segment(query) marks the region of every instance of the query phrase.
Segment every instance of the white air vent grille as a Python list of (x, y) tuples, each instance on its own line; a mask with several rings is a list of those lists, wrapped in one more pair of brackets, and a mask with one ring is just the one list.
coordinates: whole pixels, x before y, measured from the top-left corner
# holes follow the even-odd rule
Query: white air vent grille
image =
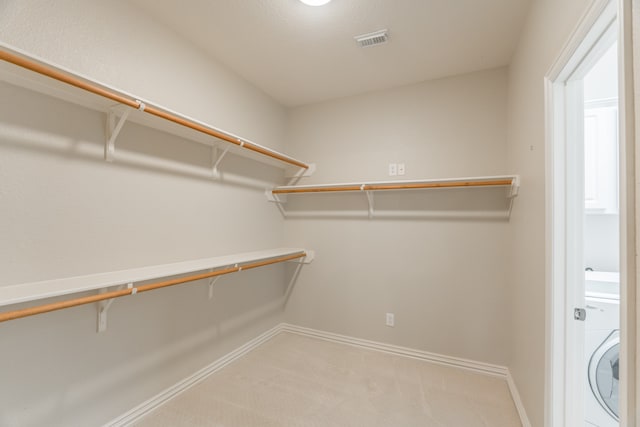
[(360, 47), (370, 47), (388, 42), (388, 31), (389, 30), (385, 29), (374, 32), (357, 36), (356, 35), (355, 39)]

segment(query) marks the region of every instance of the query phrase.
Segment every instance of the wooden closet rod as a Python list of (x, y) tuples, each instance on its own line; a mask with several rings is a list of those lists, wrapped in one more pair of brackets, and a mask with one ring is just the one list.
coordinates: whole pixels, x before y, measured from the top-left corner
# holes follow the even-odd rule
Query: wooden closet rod
[(300, 253), (276, 258), (222, 269), (207, 273), (202, 273), (184, 277), (147, 284), (136, 287), (112, 291), (100, 294), (77, 298), (16, 310), (0, 313), (0, 322), (26, 317), (49, 312), (124, 296), (144, 292), (194, 281), (228, 274), (236, 272), (260, 267), (272, 264), (279, 263), (305, 257), (307, 255), (304, 251)]
[(388, 184), (369, 184), (338, 186), (307, 187), (293, 188), (277, 188), (271, 191), (274, 194), (308, 193), (329, 192), (362, 191), (391, 190), (410, 189), (446, 188), (467, 187), (490, 186), (507, 186), (512, 185), (512, 179), (496, 179), (498, 180), (474, 181), (464, 181), (416, 183)]
[(309, 165), (274, 152), (247, 141), (242, 140), (219, 131), (167, 112), (148, 104), (143, 105), (138, 101), (112, 91), (50, 67), (0, 49), (0, 59), (40, 74), (54, 79), (136, 109), (144, 107), (143, 111), (150, 114), (183, 126), (261, 154), (301, 168), (308, 169)]

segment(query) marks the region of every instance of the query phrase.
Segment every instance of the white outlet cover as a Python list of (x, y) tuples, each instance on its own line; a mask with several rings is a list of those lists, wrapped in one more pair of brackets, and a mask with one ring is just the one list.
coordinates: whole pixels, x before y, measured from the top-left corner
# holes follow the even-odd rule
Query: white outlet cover
[(397, 166), (397, 175), (405, 175), (405, 164), (403, 163), (399, 163)]
[(395, 325), (395, 321), (394, 314), (392, 313), (386, 313), (386, 325), (392, 327)]
[(388, 175), (391, 176), (396, 176), (397, 174), (397, 164), (395, 163), (389, 163), (388, 168)]

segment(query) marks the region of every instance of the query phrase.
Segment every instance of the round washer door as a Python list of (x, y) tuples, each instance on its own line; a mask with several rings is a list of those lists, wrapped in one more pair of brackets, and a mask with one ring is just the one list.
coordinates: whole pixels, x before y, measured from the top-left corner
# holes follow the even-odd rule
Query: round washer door
[(603, 409), (616, 420), (619, 420), (619, 354), (620, 346), (619, 331), (615, 330), (610, 334), (596, 350), (591, 357), (589, 364), (589, 381), (591, 389)]

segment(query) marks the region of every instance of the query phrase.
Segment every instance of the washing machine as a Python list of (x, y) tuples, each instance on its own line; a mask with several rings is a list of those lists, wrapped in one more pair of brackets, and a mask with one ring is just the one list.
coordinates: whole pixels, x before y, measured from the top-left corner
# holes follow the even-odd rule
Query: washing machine
[[(620, 347), (619, 332), (620, 331), (616, 330), (611, 333), (592, 355), (588, 368), (589, 378), (589, 387), (599, 406), (593, 411), (598, 413), (591, 417), (599, 419), (599, 424), (594, 424), (600, 427), (605, 426), (619, 426), (619, 351)], [(607, 413), (610, 417), (606, 417), (601, 410)], [(594, 403), (587, 401), (587, 405)], [(609, 419), (613, 417), (613, 421)]]
[(587, 314), (585, 324), (585, 368), (586, 372), (585, 413), (586, 427), (619, 427), (619, 422), (619, 360), (620, 338), (619, 330), (620, 320), (619, 285), (615, 283), (604, 284), (599, 282), (590, 281), (587, 275), (586, 286), (586, 304)]

